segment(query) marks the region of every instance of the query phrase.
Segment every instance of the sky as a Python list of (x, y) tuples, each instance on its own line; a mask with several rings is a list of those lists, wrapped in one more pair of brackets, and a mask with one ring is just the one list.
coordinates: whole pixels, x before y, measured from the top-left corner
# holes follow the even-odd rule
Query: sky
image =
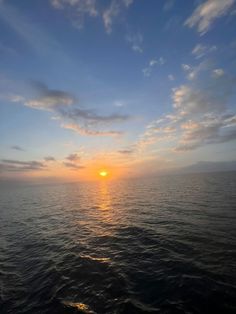
[(169, 173), (181, 169), (197, 169), (199, 165), (216, 170), (224, 165), (236, 165), (236, 4), (234, 0), (47, 0), (0, 0), (0, 178), (5, 179), (22, 180), (54, 178), (58, 180), (89, 180), (95, 178), (100, 170), (107, 170), (111, 177), (147, 176), (162, 173)]

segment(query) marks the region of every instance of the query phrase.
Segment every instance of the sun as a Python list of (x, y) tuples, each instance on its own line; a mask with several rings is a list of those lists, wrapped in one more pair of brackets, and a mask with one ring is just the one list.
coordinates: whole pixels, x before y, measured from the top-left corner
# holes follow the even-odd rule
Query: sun
[(108, 172), (105, 170), (103, 170), (99, 172), (99, 175), (102, 177), (107, 177), (108, 176)]

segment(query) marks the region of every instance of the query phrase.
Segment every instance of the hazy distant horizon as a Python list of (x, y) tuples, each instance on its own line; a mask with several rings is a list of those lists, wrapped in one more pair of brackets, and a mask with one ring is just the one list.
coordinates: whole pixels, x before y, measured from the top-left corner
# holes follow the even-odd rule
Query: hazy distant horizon
[[(145, 179), (165, 176), (169, 176), (195, 174), (200, 174), (209, 173), (209, 175), (212, 173), (219, 173), (236, 172), (236, 161), (215, 163), (211, 162), (204, 162), (202, 161), (193, 165), (192, 165), (177, 169), (167, 170), (162, 172), (149, 174), (145, 176), (143, 175), (136, 175), (125, 177), (120, 178), (120, 180), (139, 179)], [(78, 183), (89, 182), (98, 182), (98, 179), (88, 180), (87, 181), (78, 179), (76, 180), (66, 180), (63, 178), (54, 177), (36, 178), (32, 179), (32, 178), (21, 178), (16, 179), (7, 177), (7, 178), (0, 177), (0, 184), (9, 183), (14, 183), (18, 184), (22, 183), (33, 184), (49, 184), (62, 183), (60, 184), (67, 183), (73, 183), (80, 182)]]

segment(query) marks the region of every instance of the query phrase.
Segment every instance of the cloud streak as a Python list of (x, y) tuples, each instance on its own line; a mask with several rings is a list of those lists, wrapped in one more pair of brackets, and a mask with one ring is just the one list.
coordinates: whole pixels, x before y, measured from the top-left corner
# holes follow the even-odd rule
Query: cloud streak
[(235, 0), (207, 0), (196, 8), (190, 17), (185, 21), (185, 25), (191, 28), (196, 27), (198, 32), (201, 34), (199, 35), (204, 35), (212, 26), (212, 25), (215, 21), (217, 19), (227, 14), (232, 6), (235, 2)]
[(0, 171), (3, 172), (17, 172), (34, 171), (38, 171), (45, 170), (46, 168), (45, 164), (41, 162), (37, 161), (23, 161), (7, 159), (2, 159), (0, 165)]
[(25, 151), (23, 148), (17, 145), (13, 145), (12, 147), (11, 145), (11, 149), (19, 151)]
[(131, 33), (126, 36), (126, 40), (131, 46), (132, 50), (139, 53), (143, 53), (143, 37), (141, 33)]
[(50, 89), (43, 83), (34, 81), (30, 83), (36, 96), (29, 98), (13, 94), (8, 97), (9, 101), (23, 103), (24, 105), (33, 109), (49, 111), (55, 114), (54, 118), (62, 121), (61, 127), (72, 130), (82, 135), (91, 136), (114, 136), (123, 134), (120, 131), (104, 130), (107, 125), (124, 122), (130, 118), (129, 116), (116, 113), (108, 115), (99, 115), (92, 109), (79, 108), (77, 105), (78, 99), (71, 94), (67, 92), (55, 89)]
[(88, 16), (91, 17), (97, 17), (99, 13), (96, 6), (96, 0), (50, 0), (51, 5), (57, 10), (65, 11), (66, 15), (69, 16), (70, 20), (71, 20), (73, 25), (79, 29), (83, 27), (85, 18)]
[(63, 162), (64, 166), (71, 169), (72, 170), (77, 170), (85, 168), (84, 166), (75, 164), (76, 163), (70, 162)]
[(162, 57), (158, 58), (160, 59), (151, 59), (149, 62), (147, 67), (142, 70), (144, 76), (146, 77), (150, 77), (153, 71), (154, 67), (161, 66), (165, 64), (165, 59)]
[(102, 18), (103, 23), (106, 31), (109, 35), (112, 31), (114, 20), (119, 16), (122, 11), (127, 9), (133, 2), (133, 0), (111, 0), (109, 4), (106, 8), (101, 8), (96, 4), (100, 3), (96, 0), (50, 0), (52, 7), (57, 10), (64, 11), (71, 21), (73, 26), (79, 29), (83, 28), (86, 17), (95, 18)]

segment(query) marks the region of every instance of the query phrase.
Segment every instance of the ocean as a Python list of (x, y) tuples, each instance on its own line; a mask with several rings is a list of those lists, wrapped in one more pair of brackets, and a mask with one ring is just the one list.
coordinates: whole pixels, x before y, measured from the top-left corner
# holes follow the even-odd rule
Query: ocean
[(155, 178), (120, 180), (115, 181), (103, 180), (99, 182), (34, 185), (1, 185), (0, 196), (0, 313), (26, 314), (109, 313), (189, 313), (219, 313), (223, 314), (236, 313), (236, 172), (222, 173), (192, 174), (169, 176), (162, 176)]

